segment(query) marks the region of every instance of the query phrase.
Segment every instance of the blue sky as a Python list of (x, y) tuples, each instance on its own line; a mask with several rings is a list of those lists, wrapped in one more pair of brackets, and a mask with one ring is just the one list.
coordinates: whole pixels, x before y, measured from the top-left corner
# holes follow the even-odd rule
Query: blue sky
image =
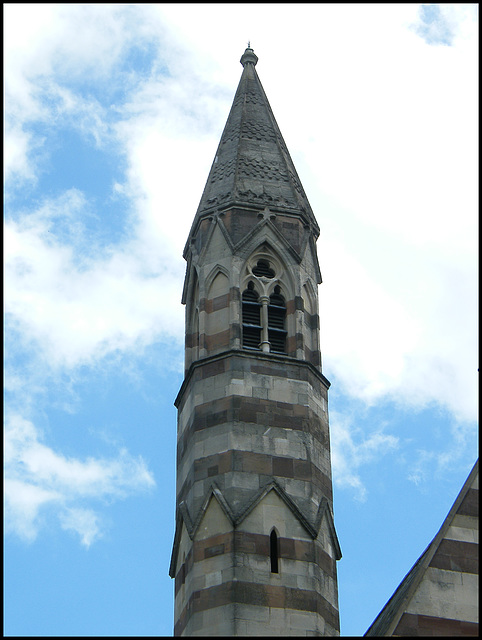
[(174, 530), (176, 414), (173, 403), (183, 379), (184, 310), (180, 302), (185, 267), (182, 252), (242, 70), (239, 59), (249, 40), (259, 58), (257, 69), (321, 229), (318, 249), (323, 281), (320, 298), (323, 371), (329, 380), (335, 522), (343, 554), (338, 569), (342, 635), (362, 635), (437, 531), (478, 456), (477, 265), (478, 239), (478, 16), (476, 5), (287, 4), (275, 5), (209, 4), (4, 4), (5, 142), (4, 298), (5, 302), (5, 454), (4, 633), (8, 635), (172, 635), (173, 587), (168, 571)]

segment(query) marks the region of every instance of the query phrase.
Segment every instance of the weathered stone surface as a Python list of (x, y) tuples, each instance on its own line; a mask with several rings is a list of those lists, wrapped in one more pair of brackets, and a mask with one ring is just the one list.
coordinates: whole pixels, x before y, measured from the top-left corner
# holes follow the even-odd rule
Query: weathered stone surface
[(254, 68), (256, 58), (249, 48), (243, 57), (244, 72), (183, 254), (188, 262), (183, 297), (186, 308), (186, 376), (175, 403), (178, 411), (176, 530), (170, 572), (175, 579), (175, 635), (339, 635), (336, 560), (342, 556), (333, 523), (331, 470), (327, 396), (329, 383), (321, 372), (317, 286), (321, 281), (315, 245), (319, 230)]

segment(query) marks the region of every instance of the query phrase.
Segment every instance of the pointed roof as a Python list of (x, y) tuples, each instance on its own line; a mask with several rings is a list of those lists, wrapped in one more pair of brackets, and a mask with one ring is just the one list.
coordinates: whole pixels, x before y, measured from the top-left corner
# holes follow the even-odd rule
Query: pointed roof
[[(403, 615), (407, 610), (411, 602), (416, 600), (417, 592), (430, 567), (436, 567), (464, 574), (464, 560), (461, 554), (459, 543), (455, 554), (452, 548), (454, 545), (446, 545), (446, 539), (451, 538), (450, 531), (457, 526), (457, 519), (471, 517), (477, 520), (477, 534), (478, 532), (478, 458), (467, 479), (437, 534), (413, 566), (382, 610), (366, 632), (364, 636), (418, 635), (414, 632), (408, 633), (401, 631), (399, 624)], [(467, 543), (465, 548), (470, 554), (470, 558), (478, 557), (478, 543)], [(425, 617), (427, 623), (431, 612), (427, 611)], [(432, 635), (426, 632), (422, 635)], [(462, 577), (459, 582), (464, 583)], [(469, 526), (463, 521), (465, 527)]]
[(239, 84), (194, 221), (193, 231), (200, 218), (216, 209), (234, 205), (253, 206), (263, 209), (267, 206), (273, 209), (298, 214), (305, 218), (307, 223), (313, 225), (315, 233), (319, 233), (318, 226), (258, 76), (255, 68), (258, 58), (249, 46), (240, 59), (243, 69)]

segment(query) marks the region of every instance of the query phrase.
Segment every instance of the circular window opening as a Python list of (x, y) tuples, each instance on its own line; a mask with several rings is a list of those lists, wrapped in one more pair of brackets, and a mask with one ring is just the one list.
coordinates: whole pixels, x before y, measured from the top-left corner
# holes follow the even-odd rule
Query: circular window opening
[(274, 278), (275, 274), (274, 270), (270, 266), (269, 262), (264, 259), (260, 259), (252, 270), (253, 274), (258, 277)]

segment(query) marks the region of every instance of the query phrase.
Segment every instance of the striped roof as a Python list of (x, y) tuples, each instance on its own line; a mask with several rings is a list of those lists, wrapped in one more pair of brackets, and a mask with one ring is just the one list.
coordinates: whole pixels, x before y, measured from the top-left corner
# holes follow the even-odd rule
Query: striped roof
[[(468, 636), (478, 635), (478, 464), (477, 460), (440, 529), (434, 538), (410, 570), (380, 613), (366, 632), (365, 636), (398, 636), (443, 635)], [(441, 574), (447, 580), (442, 585)], [(445, 573), (435, 573), (438, 569)]]

